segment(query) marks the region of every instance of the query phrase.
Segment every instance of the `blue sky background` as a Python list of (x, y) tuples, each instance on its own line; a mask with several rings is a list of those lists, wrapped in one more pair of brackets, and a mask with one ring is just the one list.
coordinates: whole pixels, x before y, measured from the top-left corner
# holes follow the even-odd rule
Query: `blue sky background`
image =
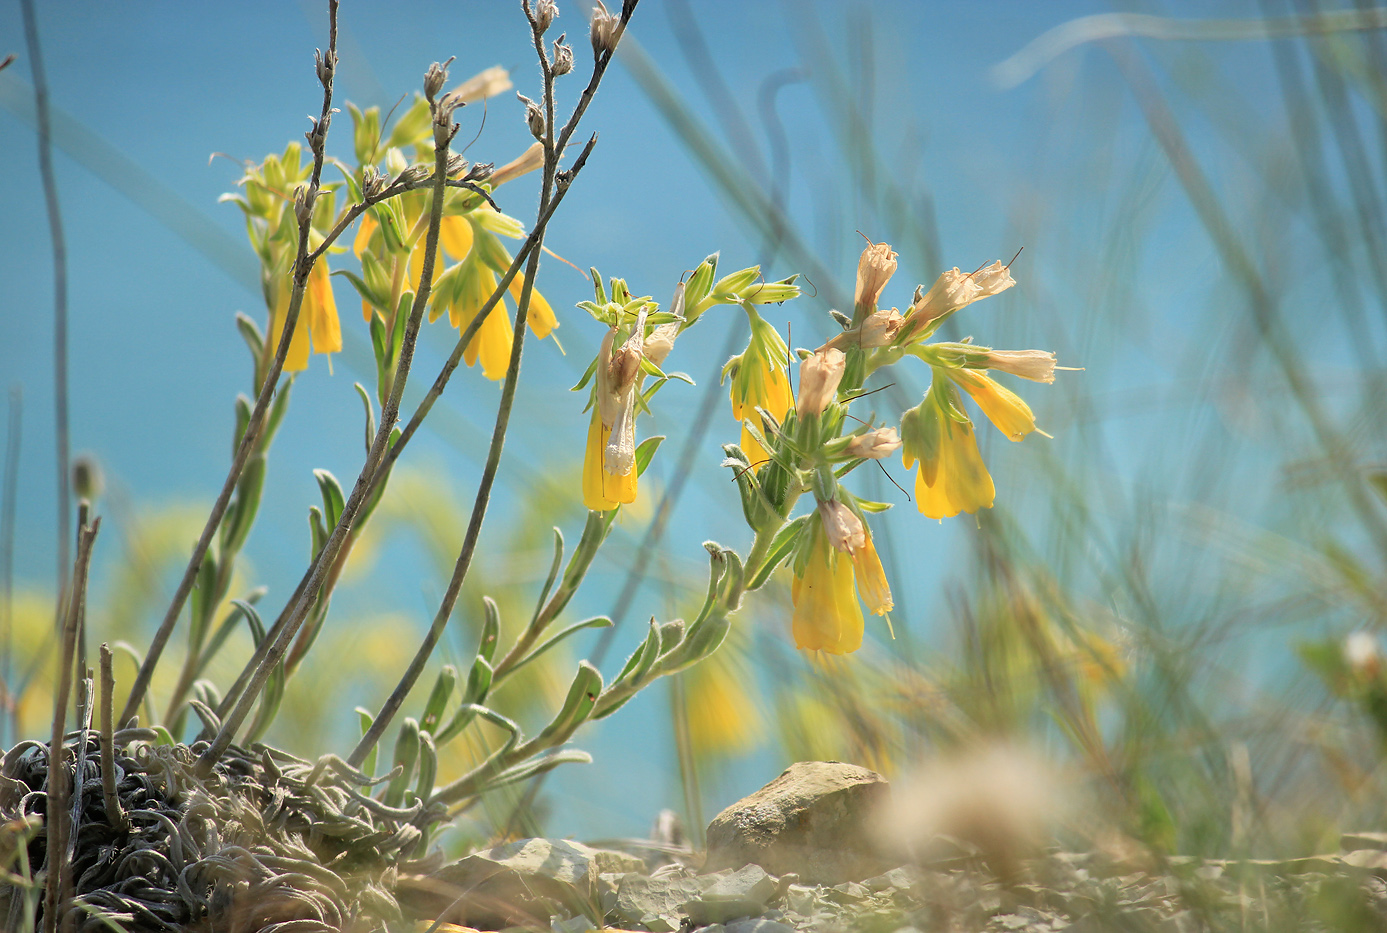
[[(1174, 489), (1195, 474), (1182, 457), (1192, 429), (1237, 437), (1236, 511), (1253, 521), (1275, 510), (1266, 440), (1276, 403), (1233, 385), (1176, 392), (1240, 337), (1217, 260), (1109, 59), (1093, 46), (1070, 52), (1018, 88), (999, 89), (988, 70), (1053, 25), (1113, 8), (1102, 2), (819, 3), (693, 2), (711, 58), (733, 98), (754, 121), (757, 91), (770, 73), (806, 64), (798, 18), (819, 20), (840, 68), (852, 74), (855, 47), (872, 49), (871, 133), (883, 167), (916, 195), (900, 212), (939, 229), (941, 267), (971, 267), (1024, 250), (1014, 291), (976, 307), (964, 330), (993, 345), (1050, 349), (1086, 371), (1022, 391), (1052, 435), (1050, 458), (1090, 458), (1117, 489)], [(38, 13), (53, 106), (157, 180), (145, 204), (177, 200), (236, 246), (214, 262), (98, 175), (125, 171), (95, 148), (55, 155), (70, 261), (72, 444), (99, 457), (114, 493), (138, 509), (171, 500), (209, 504), (227, 469), (233, 396), (246, 390), (250, 371), (232, 314), (264, 315), (239, 210), (216, 199), (235, 184), (239, 161), (281, 151), (321, 106), (311, 50), (325, 44), (326, 13), (315, 3), (40, 2)], [(627, 277), (635, 290), (666, 301), (681, 274), (717, 249), (727, 271), (760, 261), (762, 247), (690, 157), (625, 67), (614, 66), (583, 123), (601, 141), (548, 235), (548, 246), (580, 267)], [(24, 117), (28, 75), (18, 3), (0, 3), (0, 50), (21, 58), (0, 80), (0, 383), (25, 390), (16, 576), (23, 586), (51, 587), (54, 566), (50, 255), (33, 131)], [(325, 466), (348, 484), (361, 465), (360, 403), (350, 385), (373, 371), (353, 292), (339, 279), (336, 293), (349, 343), (330, 374), (319, 356), (296, 384), (290, 416), (274, 447), (270, 484), (247, 554), (275, 606), (298, 578), (308, 546), (302, 513), (318, 497), (310, 470)], [(539, 96), (527, 33), (514, 3), (343, 3), (338, 100), (387, 108), (416, 89), (428, 63), (455, 55), (454, 79), (496, 64), (510, 68), (519, 92)], [(1254, 42), (1143, 48), (1160, 63), (1196, 151), (1238, 218), (1256, 222), (1260, 195), (1237, 151), (1285, 136), (1266, 48)], [(572, 305), (592, 293), (580, 274), (550, 259), (539, 283), (559, 314), (566, 358), (548, 341), (526, 347), (526, 379), (488, 529), (502, 527), (537, 474), (576, 470), (586, 425), (579, 396), (560, 395), (586, 367), (601, 331)], [(661, 688), (579, 739), (599, 760), (552, 781), (556, 833), (641, 834), (659, 807), (679, 804)], [(861, 205), (813, 83), (790, 84), (777, 98), (791, 150), (782, 174), (795, 227), (849, 294), (862, 233), (882, 240), (887, 224)], [(928, 523), (908, 503), (891, 515), (897, 564), (886, 569), (910, 611), (895, 624), (928, 646), (967, 548), (966, 522)], [(424, 433), (405, 458), (447, 474), (459, 499), (469, 503), (499, 387), (466, 370), (449, 386), (442, 429)], [(745, 547), (737, 502), (711, 442), (666, 540), (670, 562), (699, 571), (706, 537)], [(396, 609), (423, 626), (441, 587), (407, 541), (382, 556), (372, 584), (342, 593), (334, 611)], [(664, 0), (643, 0), (631, 33), (717, 137), (726, 129), (696, 81)], [(1043, 509), (1038, 438), (1015, 446), (989, 436), (984, 449), (1004, 499), (1023, 517)], [(1261, 231), (1291, 296), (1323, 322), (1313, 256), (1296, 246), (1296, 226)], [(508, 94), (493, 102), (469, 158), (505, 163), (528, 143), (520, 108)], [(706, 789), (709, 813), (769, 779), (783, 765), (773, 748), (735, 764)], [(669, 434), (671, 460), (702, 391), (671, 385), (639, 432)], [(624, 541), (579, 599), (578, 612), (606, 612), (641, 522), (632, 516)], [(705, 381), (724, 333), (705, 324), (681, 343), (671, 364)], [(903, 306), (941, 271), (905, 254), (883, 301)], [(410, 399), (435, 373), (453, 338), (443, 326), (426, 329)], [(1254, 16), (1255, 4), (1201, 1), (1148, 7), (1171, 16)], [(801, 334), (824, 333), (823, 303), (806, 299), (772, 316)], [(501, 208), (524, 221), (533, 214), (534, 178), (504, 188)], [(556, 28), (570, 30), (583, 72), (588, 54), (585, 17), (569, 1)], [(788, 640), (788, 607), (746, 619), (768, 638)], [(639, 599), (631, 620), (666, 611), (668, 598), (654, 585)], [(350, 118), (336, 121), (330, 151), (350, 153)], [(736, 436), (724, 403), (714, 430), (719, 444)], [(1339, 353), (1343, 338), (1325, 322), (1314, 339)], [(466, 108), (460, 140), (475, 134), (482, 108)], [(618, 656), (636, 643), (634, 624), (618, 635)], [(577, 75), (560, 88), (565, 107), (581, 87)], [(1219, 500), (1229, 489), (1216, 485), (1186, 494)], [(802, 271), (776, 258), (767, 277)], [(864, 493), (892, 495), (874, 479)]]

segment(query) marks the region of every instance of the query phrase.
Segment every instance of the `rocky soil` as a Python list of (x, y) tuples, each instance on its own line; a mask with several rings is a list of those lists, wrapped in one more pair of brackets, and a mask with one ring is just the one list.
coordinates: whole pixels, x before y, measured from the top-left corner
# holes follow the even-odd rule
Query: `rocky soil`
[(831, 761), (796, 764), (770, 784), (721, 813), (709, 827), (707, 856), (684, 848), (631, 843), (601, 850), (565, 840), (523, 840), (470, 856), (427, 878), (402, 879), (401, 902), (422, 916), (450, 921), (444, 929), (549, 928), (560, 933), (582, 933), (598, 927), (671, 933), (762, 933), (865, 931), (885, 933), (971, 933), (975, 931), (1151, 931), (1157, 933), (1212, 931), (1313, 931), (1365, 933), (1387, 930), (1387, 833), (1345, 834), (1339, 853), (1289, 860), (1206, 860), (1187, 857), (1136, 860), (1107, 854), (1046, 851), (1005, 861), (958, 840), (949, 840), (952, 855), (892, 867), (871, 840), (870, 821), (886, 790), (885, 780), (869, 771)]

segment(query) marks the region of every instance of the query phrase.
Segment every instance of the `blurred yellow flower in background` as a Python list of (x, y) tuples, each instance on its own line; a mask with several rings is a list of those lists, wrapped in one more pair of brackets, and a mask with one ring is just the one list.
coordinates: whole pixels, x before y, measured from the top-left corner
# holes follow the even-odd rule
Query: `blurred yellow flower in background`
[[(328, 268), (325, 258), (319, 258), (310, 272), (306, 284), (298, 323), (295, 328), (285, 360), (284, 369), (290, 372), (307, 370), (310, 345), (313, 353), (341, 352), (342, 346), (340, 326)], [(293, 284), (292, 273), (277, 285), (270, 331), (275, 341), (270, 351), (277, 352), (287, 315)]]

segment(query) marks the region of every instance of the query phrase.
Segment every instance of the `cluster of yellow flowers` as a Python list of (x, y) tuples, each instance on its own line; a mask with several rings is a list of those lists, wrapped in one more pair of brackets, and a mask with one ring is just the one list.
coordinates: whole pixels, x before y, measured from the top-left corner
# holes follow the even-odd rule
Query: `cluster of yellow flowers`
[[(352, 247), (362, 271), (330, 270), (327, 255), (320, 257), (309, 274), (301, 314), (283, 366), (289, 372), (306, 370), (310, 354), (338, 353), (343, 346), (331, 275), (345, 275), (361, 296), (363, 317), (379, 340), (378, 357), (405, 316), (421, 281), (432, 192), (421, 188), (378, 203), (361, 217)], [(520, 239), (525, 233), (521, 222), (496, 210), (475, 190), (448, 188), (431, 286), (429, 321), (434, 321), (446, 311), (451, 325), (463, 331), (488, 299), (513, 259), (499, 238)], [(275, 354), (283, 331), (292, 290), (292, 268), (298, 245), (293, 199), (312, 171), (293, 143), (280, 155), (270, 155), (259, 165), (251, 164), (238, 182), (243, 192), (222, 197), (239, 205), (246, 216), (251, 242), (260, 258), (269, 336), (260, 350), (266, 363)], [(377, 107), (363, 112), (348, 104), (355, 124), (356, 167), (341, 166), (346, 181), (324, 185), (315, 205), (308, 247), (315, 251), (341, 216), (336, 201), (344, 185), (349, 189), (346, 207), (361, 200), (362, 191), (373, 177), (398, 178), (412, 166), (405, 150), (414, 149), (418, 165), (432, 158), (428, 102), (420, 96), (396, 122), (388, 137), (383, 135)], [(495, 381), (504, 377), (514, 336), (506, 313), (491, 313), (463, 352), (468, 366), (481, 362), (484, 376)], [(478, 176), (477, 189), (489, 192), (543, 165), (543, 146), (537, 142), (509, 164)], [(450, 93), (461, 103), (493, 96), (511, 86), (506, 70), (494, 67), (474, 76)], [(529, 325), (537, 338), (547, 337), (559, 324), (549, 303), (535, 289), (530, 302)], [(516, 276), (508, 290), (517, 301), (522, 281)], [(374, 168), (378, 153), (384, 153), (385, 173)], [(346, 248), (333, 245), (327, 254), (344, 253)]]
[[(859, 261), (852, 319), (840, 316), (844, 330), (815, 351), (800, 350), (797, 396), (789, 378), (790, 351), (778, 331), (755, 308), (798, 296), (793, 280), (764, 284), (756, 266), (713, 281), (717, 257), (709, 257), (677, 291), (669, 310), (661, 312), (649, 298), (632, 298), (623, 281), (614, 279), (609, 297), (595, 274), (597, 300), (580, 305), (608, 327), (599, 354), (576, 389), (592, 380), (590, 425), (583, 471), (583, 498), (589, 509), (606, 511), (635, 500), (642, 459), (635, 437), (635, 416), (668, 377), (661, 368), (677, 336), (713, 304), (739, 304), (748, 316), (751, 332), (748, 346), (725, 365), (733, 415), (741, 424), (741, 444), (725, 446), (740, 490), (746, 520), (757, 537), (745, 569), (754, 589), (783, 561), (792, 565), (793, 636), (799, 648), (845, 654), (861, 647), (864, 625), (862, 606), (878, 616), (890, 613), (894, 601), (865, 516), (889, 506), (855, 497), (837, 481), (866, 460), (881, 460), (900, 450), (907, 469), (917, 465), (915, 489), (918, 510), (936, 520), (992, 506), (996, 489), (978, 451), (972, 422), (960, 403), (962, 388), (1009, 440), (1018, 441), (1037, 430), (1033, 413), (1023, 400), (986, 374), (996, 369), (1034, 381), (1053, 382), (1055, 355), (1039, 350), (1004, 351), (965, 342), (928, 342), (948, 316), (973, 302), (1000, 293), (1015, 284), (1008, 267), (996, 261), (968, 275), (955, 268), (941, 275), (929, 291), (919, 287), (907, 312), (878, 308), (879, 298), (897, 268), (897, 256), (886, 243), (868, 244)], [(910, 355), (931, 366), (932, 384), (922, 403), (902, 414), (899, 429), (865, 423), (849, 431), (847, 407), (859, 396), (866, 377)], [(817, 505), (806, 515), (790, 520), (797, 498), (812, 491)], [(641, 389), (647, 376), (657, 379), (649, 391)]]
[[(859, 261), (853, 315), (849, 326), (813, 353), (801, 351), (799, 397), (794, 409), (772, 387), (778, 384), (752, 368), (752, 378), (733, 379), (734, 414), (740, 421), (753, 410), (768, 442), (742, 445), (764, 496), (786, 481), (770, 474), (779, 467), (787, 471), (791, 495), (781, 498), (776, 517), (786, 516), (796, 488), (813, 492), (818, 505), (796, 533), (792, 564), (793, 633), (798, 648), (843, 653), (857, 650), (863, 638), (862, 604), (878, 616), (888, 614), (894, 603), (864, 515), (887, 506), (856, 498), (836, 481), (866, 459), (883, 459), (900, 449), (906, 469), (916, 466), (915, 499), (920, 512), (936, 520), (993, 506), (996, 489), (979, 453), (972, 422), (961, 405), (960, 387), (1009, 440), (1019, 441), (1037, 429), (1032, 411), (1021, 398), (985, 373), (995, 369), (1034, 381), (1053, 382), (1055, 355), (1039, 350), (1003, 351), (964, 342), (927, 342), (950, 315), (977, 300), (1000, 293), (1015, 284), (1008, 267), (997, 261), (967, 275), (956, 268), (942, 274), (928, 291), (919, 287), (907, 312), (877, 307), (881, 294), (897, 268), (897, 256), (886, 243), (868, 244)], [(933, 379), (924, 401), (901, 415), (900, 429), (863, 425), (843, 435), (847, 408), (871, 373), (908, 355), (928, 363)], [(752, 341), (741, 361), (773, 358), (780, 339), (754, 327)]]

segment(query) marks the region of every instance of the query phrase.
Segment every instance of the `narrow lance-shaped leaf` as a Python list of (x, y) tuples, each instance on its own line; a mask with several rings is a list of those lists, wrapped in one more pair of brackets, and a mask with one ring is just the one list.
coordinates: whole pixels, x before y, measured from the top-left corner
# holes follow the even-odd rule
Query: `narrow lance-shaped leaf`
[(533, 739), (524, 746), (525, 752), (532, 752), (563, 743), (590, 716), (603, 686), (601, 673), (587, 661), (581, 661), (562, 708), (550, 723)]
[(355, 382), (354, 386), (362, 400), (365, 412), (365, 428), (364, 432), (365, 448), (368, 454), (376, 432), (374, 408), (367, 389), (359, 382)]
[(318, 483), (324, 506), (324, 517), (328, 527), (335, 527), (342, 513), (345, 502), (345, 497), (339, 482), (330, 471), (323, 469), (314, 469), (313, 474)]
[(458, 671), (451, 665), (444, 665), (437, 676), (419, 721), (421, 732), (432, 734), (437, 732), (437, 726), (456, 685)]
[(429, 731), (421, 731), (419, 735), (419, 756), (417, 772), (418, 776), (415, 788), (415, 793), (419, 800), (427, 800), (432, 793), (437, 775), (437, 752), (434, 740)]
[(517, 670), (541, 656), (564, 639), (582, 630), (593, 628), (604, 628), (609, 627), (613, 624), (611, 620), (605, 617), (595, 617), (574, 624), (558, 632), (536, 647), (508, 670), (512, 674)]
[(413, 776), (420, 749), (420, 734), (418, 722), (411, 717), (407, 717), (401, 726), (394, 750), (393, 765), (402, 770), (388, 785), (382, 801), (388, 806), (397, 807), (401, 805), (405, 790)]
[(539, 594), (531, 620), (529, 625), (534, 626), (537, 622), (560, 571), (564, 550), (564, 539), (561, 531), (556, 525), (553, 529), (554, 535), (554, 553), (546, 580)]

